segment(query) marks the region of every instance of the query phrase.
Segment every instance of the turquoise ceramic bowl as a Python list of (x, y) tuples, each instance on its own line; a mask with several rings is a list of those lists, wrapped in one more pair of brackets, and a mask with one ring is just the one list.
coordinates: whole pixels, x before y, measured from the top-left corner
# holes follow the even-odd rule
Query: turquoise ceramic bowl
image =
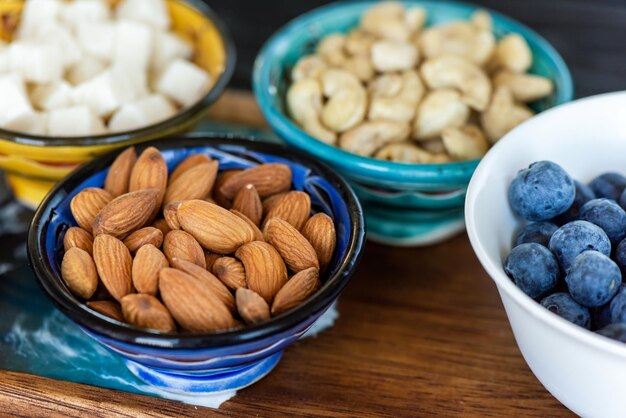
[[(253, 83), (258, 102), (270, 126), (286, 143), (317, 157), (332, 166), (348, 179), (362, 201), (367, 219), (368, 237), (376, 241), (397, 245), (411, 245), (430, 244), (444, 239), (464, 229), (463, 210), (466, 188), (479, 160), (441, 164), (409, 164), (384, 161), (352, 154), (319, 141), (302, 130), (285, 113), (284, 97), (290, 82), (289, 77), (290, 71), (301, 56), (312, 53), (320, 39), (332, 33), (347, 32), (357, 26), (363, 12), (374, 5), (375, 1), (332, 3), (311, 11), (291, 21), (270, 38), (259, 53), (255, 65)], [(492, 15), (495, 35), (501, 37), (512, 32), (522, 35), (529, 42), (535, 60), (530, 72), (551, 78), (556, 89), (551, 96), (532, 104), (533, 109), (538, 112), (572, 100), (573, 94), (572, 80), (569, 71), (562, 58), (548, 42), (529, 28), (497, 12), (489, 11)], [(427, 26), (439, 24), (454, 20), (466, 20), (480, 7), (470, 4), (432, 0), (406, 0), (405, 5), (418, 5), (426, 9), (428, 14)]]

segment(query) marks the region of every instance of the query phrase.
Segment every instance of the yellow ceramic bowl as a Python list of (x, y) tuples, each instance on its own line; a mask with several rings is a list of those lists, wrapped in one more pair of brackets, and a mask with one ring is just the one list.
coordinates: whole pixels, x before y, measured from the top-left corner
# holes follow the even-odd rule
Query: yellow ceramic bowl
[[(80, 164), (112, 149), (177, 133), (190, 129), (204, 116), (208, 107), (220, 96), (233, 73), (235, 61), (235, 53), (233, 41), (223, 24), (206, 4), (199, 0), (167, 0), (173, 30), (192, 44), (194, 48), (194, 62), (210, 73), (216, 81), (211, 90), (197, 103), (169, 119), (154, 125), (131, 131), (87, 137), (58, 137), (40, 136), (0, 129), (0, 168), (6, 172), (8, 181), (17, 199), (30, 206), (37, 206), (52, 186)], [(9, 41), (18, 25), (24, 0), (0, 0), (0, 39)]]

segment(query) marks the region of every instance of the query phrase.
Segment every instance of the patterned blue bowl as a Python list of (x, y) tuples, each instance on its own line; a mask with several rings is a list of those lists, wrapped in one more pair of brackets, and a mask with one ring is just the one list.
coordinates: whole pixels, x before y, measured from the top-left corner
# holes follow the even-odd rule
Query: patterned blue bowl
[[(253, 84), (258, 103), (273, 130), (287, 143), (321, 159), (336, 169), (348, 179), (364, 206), (368, 227), (368, 237), (379, 242), (396, 245), (411, 245), (430, 244), (451, 236), (464, 228), (463, 207), (467, 186), (479, 160), (442, 164), (411, 164), (397, 163), (358, 156), (320, 142), (300, 129), (285, 113), (284, 97), (289, 84), (289, 72), (301, 56), (311, 53), (320, 39), (331, 33), (346, 32), (357, 26), (361, 15), (377, 2), (371, 1), (353, 1), (326, 5), (300, 16), (286, 25), (270, 38), (259, 53), (255, 65)], [(551, 96), (533, 104), (534, 110), (538, 112), (571, 100), (573, 96), (572, 80), (568, 69), (560, 56), (548, 42), (529, 28), (499, 13), (490, 11), (493, 18), (494, 31), (497, 38), (513, 32), (523, 35), (533, 51), (534, 63), (530, 72), (552, 78), (556, 90)], [(429, 15), (427, 25), (435, 25), (454, 20), (466, 19), (480, 7), (469, 4), (435, 0), (405, 0), (404, 5), (418, 5), (424, 7)]]
[(28, 242), (29, 261), (43, 290), (58, 308), (88, 334), (109, 349), (124, 357), (130, 370), (141, 379), (162, 389), (181, 393), (204, 394), (240, 389), (253, 383), (270, 372), (279, 360), (283, 350), (306, 332), (337, 298), (348, 282), (361, 256), (364, 239), (364, 221), (361, 207), (352, 190), (340, 177), (327, 167), (300, 153), (278, 145), (225, 135), (203, 134), (149, 142), (137, 146), (138, 153), (148, 146), (160, 148), (170, 170), (191, 153), (205, 153), (220, 161), (220, 169), (246, 168), (263, 162), (282, 162), (292, 168), (294, 189), (309, 192), (315, 210), (325, 212), (335, 220), (337, 235), (337, 248), (331, 267), (324, 277), (321, 289), (296, 309), (273, 318), (268, 322), (234, 331), (203, 334), (170, 334), (140, 329), (117, 321), (92, 311), (69, 291), (60, 275), (60, 265), (63, 254), (63, 239), (65, 231), (75, 224), (69, 208), (70, 201), (79, 191), (87, 187), (102, 187), (109, 167), (119, 151), (113, 152), (84, 165), (58, 184), (47, 196), (35, 214), (29, 233)]

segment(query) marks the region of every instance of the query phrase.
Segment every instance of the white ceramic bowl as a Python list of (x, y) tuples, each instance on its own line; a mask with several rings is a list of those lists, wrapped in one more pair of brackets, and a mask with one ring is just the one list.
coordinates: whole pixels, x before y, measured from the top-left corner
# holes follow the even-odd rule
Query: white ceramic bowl
[(518, 345), (529, 367), (549, 392), (567, 407), (580, 416), (626, 417), (626, 344), (611, 340), (568, 322), (547, 310), (522, 292), (505, 274), (502, 265), (511, 248), (514, 235), (523, 223), (513, 215), (507, 199), (508, 186), (519, 170), (538, 160), (551, 160), (561, 165), (574, 178), (586, 183), (597, 175), (607, 171), (615, 171), (626, 175), (626, 92), (619, 92), (579, 100), (542, 113), (516, 128), (495, 145), (481, 161), (469, 185), (465, 207), (467, 230), (473, 248), (482, 265), (496, 284)]

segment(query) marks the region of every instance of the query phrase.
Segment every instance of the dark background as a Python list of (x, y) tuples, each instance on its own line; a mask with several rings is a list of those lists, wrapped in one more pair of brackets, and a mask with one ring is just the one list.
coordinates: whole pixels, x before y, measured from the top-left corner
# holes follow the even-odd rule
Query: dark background
[[(626, 0), (475, 0), (474, 3), (496, 10), (524, 23), (545, 37), (561, 54), (572, 72), (577, 97), (581, 97), (604, 92), (626, 89)], [(293, 18), (313, 8), (330, 2), (317, 0), (205, 0), (226, 23), (235, 40), (238, 54), (237, 68), (231, 86), (239, 88), (250, 88), (251, 71), (255, 56), (265, 40), (277, 29)]]

